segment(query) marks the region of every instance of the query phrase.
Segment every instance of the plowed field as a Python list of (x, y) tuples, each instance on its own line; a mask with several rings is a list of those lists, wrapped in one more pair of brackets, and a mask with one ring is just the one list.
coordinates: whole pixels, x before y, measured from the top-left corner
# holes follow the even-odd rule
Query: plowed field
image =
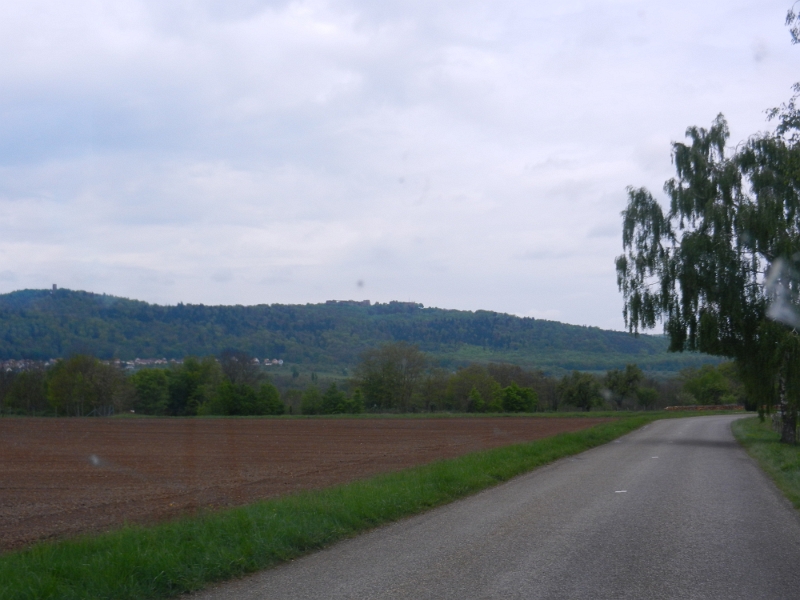
[(18, 548), (39, 540), (113, 528), (127, 522), (145, 523), (162, 520), (199, 509), (239, 505), (304, 489), (319, 488), (489, 448), (538, 439), (563, 432), (580, 430), (609, 419), (587, 418), (286, 419), (90, 419), (4, 418), (0, 420), (0, 551)]

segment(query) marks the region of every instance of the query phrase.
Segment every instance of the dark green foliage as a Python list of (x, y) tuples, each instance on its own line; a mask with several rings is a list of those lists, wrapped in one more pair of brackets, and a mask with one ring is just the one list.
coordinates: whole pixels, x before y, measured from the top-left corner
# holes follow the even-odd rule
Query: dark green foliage
[[(492, 406), (496, 409), (491, 412), (500, 412), (497, 410), (502, 401), (502, 389), (500, 385), (489, 373), (488, 369), (482, 365), (473, 364), (459, 370), (449, 377), (444, 408), (461, 412), (487, 412)], [(484, 403), (473, 406), (478, 395)], [(472, 396), (474, 389), (477, 396)]]
[(281, 398), (289, 414), (301, 414), (301, 405), (303, 392), (298, 389), (288, 389), (283, 392)]
[(659, 394), (656, 389), (648, 387), (638, 387), (635, 392), (638, 403), (642, 408), (647, 409), (652, 407), (658, 399)]
[(301, 408), (301, 414), (306, 415), (313, 415), (322, 414), (322, 396), (319, 390), (315, 385), (311, 385), (302, 393)]
[[(0, 369), (0, 415), (1, 415), (7, 412), (12, 412), (8, 405), (8, 395), (13, 385), (17, 375), (14, 371), (8, 370)], [(46, 396), (46, 389), (44, 393)]]
[(615, 369), (608, 371), (604, 380), (605, 388), (610, 392), (612, 400), (617, 404), (617, 408), (621, 409), (624, 402), (629, 398), (636, 395), (639, 385), (643, 378), (643, 374), (640, 368), (634, 364), (627, 364), (624, 370)]
[(346, 405), (347, 398), (346, 394), (338, 389), (337, 384), (332, 382), (322, 397), (321, 406), (321, 414), (341, 414), (346, 412)]
[(225, 378), (211, 393), (211, 397), (198, 406), (197, 414), (204, 415), (238, 416), (259, 414), (256, 410), (256, 392), (252, 387), (245, 384), (236, 384)]
[(356, 414), (364, 412), (364, 399), (363, 394), (360, 389), (356, 389), (351, 397), (348, 397), (346, 393), (338, 389), (337, 383), (331, 383), (322, 397), (319, 410), (320, 414)]
[(280, 398), (280, 394), (277, 388), (272, 384), (268, 382), (260, 385), (257, 399), (260, 412), (256, 414), (267, 415), (281, 415), (286, 411), (286, 407)]
[(401, 412), (408, 412), (412, 405), (412, 399), (423, 377), (427, 362), (426, 356), (416, 347), (401, 341), (365, 351), (355, 370), (355, 381), (362, 391), (368, 406), (397, 410)]
[(724, 363), (715, 367), (706, 365), (698, 369), (689, 369), (682, 372), (680, 377), (683, 384), (683, 391), (691, 396), (697, 404), (705, 405), (722, 404), (736, 404), (744, 402), (744, 393), (733, 363)]
[(280, 399), (277, 389), (270, 384), (262, 384), (258, 391), (251, 386), (244, 384), (236, 384), (225, 378), (213, 393), (212, 397), (201, 405), (198, 410), (199, 415), (242, 416), (281, 415), (286, 409)]
[(238, 416), (280, 415), (284, 413), (286, 408), (280, 397), (280, 393), (274, 385), (266, 380), (266, 376), (250, 356), (242, 352), (227, 351), (217, 360), (210, 356), (201, 360), (190, 356), (181, 364), (173, 365), (168, 369), (144, 369), (130, 377), (136, 384), (141, 380), (158, 382), (167, 381), (168, 399), (168, 414)]
[(203, 358), (189, 357), (181, 363), (173, 364), (167, 369), (155, 368), (143, 369), (131, 375), (129, 379), (135, 392), (134, 407), (137, 412), (146, 414), (179, 416), (192, 415), (251, 416), (258, 415), (279, 415), (284, 413), (286, 408), (280, 397), (280, 392), (272, 383), (266, 380), (266, 376), (246, 353), (226, 352), (218, 362), (212, 357)]
[(424, 376), (419, 386), (419, 391), (418, 396), (420, 409), (424, 411), (431, 411), (452, 410), (448, 394), (448, 389), (451, 373), (439, 367), (435, 367), (430, 369)]
[[(167, 368), (146, 368), (128, 375), (126, 380), (114, 364), (102, 364), (92, 357), (82, 356), (72, 361), (66, 387), (64, 364), (46, 371), (43, 364), (28, 363), (25, 371), (0, 373), (0, 409), (3, 414), (109, 414), (96, 399), (97, 394), (111, 397), (114, 409), (130, 408), (141, 414), (172, 416), (204, 415), (245, 416), (293, 414), (358, 414), (368, 409), (372, 412), (399, 412), (398, 407), (365, 406), (364, 394), (355, 381), (323, 379), (324, 395), (312, 378), (305, 389), (296, 387), (296, 379), (287, 375), (279, 385), (293, 385), (280, 391), (262, 372), (246, 380), (263, 382), (254, 384), (236, 383), (230, 378), (240, 377), (229, 369), (227, 374), (213, 356), (202, 359), (190, 357)], [(492, 363), (488, 365), (470, 365), (452, 373), (436, 367), (424, 372), (411, 387), (409, 412), (436, 411), (492, 413), (556, 410), (562, 400), (574, 404), (576, 396), (565, 391), (564, 385), (538, 371), (527, 371), (517, 366)], [(657, 406), (663, 407), (672, 404), (696, 404), (694, 381), (696, 375), (723, 374), (730, 387), (726, 388), (739, 403), (742, 393), (731, 364), (723, 364), (718, 367), (684, 371), (681, 380), (643, 379), (647, 386), (657, 390)], [(70, 394), (82, 393), (83, 401), (66, 411), (64, 402), (53, 404), (47, 400), (47, 390), (58, 386)], [(629, 373), (629, 381), (638, 382), (641, 374), (635, 365), (629, 365), (625, 372), (613, 371), (606, 374), (605, 381)], [(95, 381), (121, 385), (109, 394), (94, 388), (85, 390), (80, 386)], [(540, 389), (558, 400), (542, 403)], [(96, 370), (111, 375), (104, 379), (91, 374)], [(572, 375), (591, 382), (592, 375)], [(679, 393), (682, 380), (689, 386)], [(405, 354), (393, 355), (403, 361)], [(577, 406), (587, 408), (579, 399)], [(726, 395), (723, 402), (733, 401)]]
[(480, 392), (476, 387), (472, 387), (468, 396), (468, 406), (467, 408), (468, 412), (475, 412), (482, 413), (487, 411), (487, 404)]
[(359, 414), (364, 412), (365, 408), (365, 403), (363, 393), (360, 388), (356, 388), (353, 393), (352, 397), (350, 398), (347, 412), (354, 414)]
[(558, 403), (556, 391), (556, 380), (552, 377), (547, 376), (541, 369), (530, 370), (522, 369), (520, 366), (506, 363), (491, 363), (486, 367), (489, 373), (501, 387), (507, 387), (513, 383), (517, 383), (520, 387), (529, 388), (535, 392), (538, 402), (538, 409), (550, 408), (557, 411)]
[(169, 373), (164, 369), (143, 369), (129, 377), (136, 393), (136, 397), (133, 407), (136, 412), (153, 415), (166, 415), (170, 404), (170, 388)]
[(573, 406), (582, 410), (589, 411), (592, 407), (600, 404), (603, 400), (600, 390), (600, 385), (596, 378), (590, 374), (573, 371), (571, 374), (564, 376), (558, 385), (557, 392), (559, 395), (562, 403)]
[(122, 372), (116, 367), (102, 363), (92, 356), (84, 355), (75, 355), (56, 364), (47, 375), (47, 396), (49, 404), (58, 415), (81, 416), (101, 412), (106, 415), (111, 409), (121, 410), (131, 403), (133, 394), (129, 383)]
[(184, 360), (182, 365), (172, 367), (168, 373), (169, 379), (169, 394), (170, 398), (167, 414), (175, 416), (197, 415), (198, 407), (215, 399), (215, 394), (224, 377), (219, 363), (212, 357), (207, 357), (200, 359), (190, 356)]
[(723, 398), (729, 394), (730, 386), (726, 378), (718, 371), (712, 368), (704, 368), (687, 376), (684, 382), (684, 390), (695, 398), (698, 404), (719, 404), (723, 403)]
[[(418, 350), (401, 345), (400, 349), (384, 346), (379, 352), (365, 354), (363, 362), (356, 367), (357, 383), (370, 389), (372, 396), (367, 396), (368, 406), (374, 409), (399, 409), (403, 412), (422, 410), (447, 410), (459, 412), (530, 412), (538, 409), (538, 394), (533, 388), (521, 386), (518, 382), (541, 382), (543, 375), (526, 371), (518, 367), (494, 364), (488, 367), (476, 364), (459, 369), (455, 374), (449, 374), (439, 369), (434, 369), (426, 374), (422, 371), (427, 361)], [(387, 402), (381, 398), (392, 398), (392, 391), (396, 385), (406, 386), (402, 393), (409, 400), (402, 404), (398, 401)], [(503, 388), (491, 374), (492, 371), (510, 384)], [(412, 377), (408, 375), (409, 365), (414, 365), (415, 372)]]
[(515, 382), (502, 390), (502, 407), (505, 412), (532, 412), (537, 409), (538, 401), (536, 393), (532, 390), (528, 388), (521, 388)]
[(279, 357), (292, 365), (299, 378), (300, 373), (294, 365), (307, 365), (309, 371), (323, 366), (338, 373), (344, 367), (350, 372), (364, 351), (387, 343), (402, 341), (418, 347), (453, 368), (472, 362), (502, 361), (549, 368), (606, 370), (632, 361), (652, 369), (676, 372), (684, 367), (701, 364), (704, 358), (676, 357), (665, 354), (667, 343), (662, 337), (643, 336), (637, 339), (622, 333), (484, 311), (473, 312), (427, 308), (412, 303), (366, 304), (340, 302), (312, 305), (213, 306), (192, 305), (160, 306), (115, 297), (64, 290), (26, 290), (0, 296), (0, 358), (23, 358), (45, 359), (65, 356), (76, 350), (105, 359), (121, 359), (218, 355), (231, 347), (258, 357)]
[(21, 372), (17, 374), (5, 373), (3, 378), (7, 386), (7, 391), (4, 398), (5, 412), (30, 415), (45, 414), (50, 414), (52, 409), (47, 397), (47, 384), (46, 371), (42, 368)]
[(750, 257), (743, 252), (741, 234), (736, 227), (737, 202), (741, 200), (741, 176), (735, 164), (726, 158), (724, 152), (728, 134), (727, 124), (720, 114), (709, 130), (693, 127), (687, 130), (690, 145), (678, 143), (673, 144), (673, 157), (678, 177), (667, 181), (664, 187), (671, 199), (670, 212), (665, 217), (659, 204), (647, 190), (629, 188), (629, 205), (623, 213), (623, 245), (627, 253), (617, 258), (618, 281), (626, 299), (623, 314), (632, 331), (654, 327), (658, 318), (664, 317), (665, 330), (670, 336), (670, 350), (699, 350), (717, 354), (736, 340), (737, 332), (725, 326), (731, 315), (746, 309), (752, 286), (746, 285), (755, 274), (750, 271)]

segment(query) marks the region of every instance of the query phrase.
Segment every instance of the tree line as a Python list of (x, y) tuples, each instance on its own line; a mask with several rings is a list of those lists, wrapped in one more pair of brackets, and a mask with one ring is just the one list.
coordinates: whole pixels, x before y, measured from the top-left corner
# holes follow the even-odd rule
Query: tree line
[(651, 409), (673, 404), (742, 404), (746, 398), (735, 368), (731, 363), (686, 370), (676, 379), (657, 379), (647, 376), (636, 364), (598, 374), (574, 371), (560, 378), (506, 363), (471, 364), (452, 371), (444, 368), (416, 346), (398, 341), (363, 352), (351, 377), (319, 377), (313, 372), (309, 381), (302, 383), (296, 370), (291, 378), (270, 376), (244, 352), (227, 351), (216, 357), (187, 357), (183, 362), (162, 368), (144, 368), (132, 373), (88, 355), (75, 355), (46, 369), (42, 363), (25, 370), (0, 372), (0, 414), (75, 416), (107, 415), (125, 412), (161, 416), (329, 414), (439, 412), (486, 413), (608, 409)]

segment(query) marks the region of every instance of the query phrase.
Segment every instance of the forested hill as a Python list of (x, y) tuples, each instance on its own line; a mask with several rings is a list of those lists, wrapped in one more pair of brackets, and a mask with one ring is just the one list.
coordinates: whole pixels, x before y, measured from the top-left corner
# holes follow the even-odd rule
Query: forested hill
[(671, 371), (710, 360), (706, 356), (668, 354), (666, 340), (658, 336), (633, 336), (623, 333), (485, 311), (476, 312), (425, 308), (420, 304), (401, 302), (371, 304), (345, 301), (302, 305), (214, 306), (180, 304), (168, 307), (105, 295), (63, 289), (55, 290), (26, 290), (0, 295), (0, 358), (46, 359), (84, 351), (102, 358), (179, 358), (189, 355), (217, 354), (227, 349), (241, 350), (257, 357), (281, 358), (288, 363), (314, 368), (346, 369), (355, 364), (361, 351), (391, 341), (407, 341), (436, 356), (446, 366), (471, 361), (505, 361), (548, 370), (576, 369), (600, 370), (635, 362), (650, 370)]

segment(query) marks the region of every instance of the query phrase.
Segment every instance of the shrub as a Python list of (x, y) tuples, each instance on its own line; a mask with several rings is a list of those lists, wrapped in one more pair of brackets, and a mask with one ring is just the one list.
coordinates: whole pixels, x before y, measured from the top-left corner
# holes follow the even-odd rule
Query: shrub
[(512, 384), (503, 389), (502, 409), (506, 412), (532, 412), (538, 403), (538, 399), (535, 392), (529, 388), (521, 388), (515, 383)]

